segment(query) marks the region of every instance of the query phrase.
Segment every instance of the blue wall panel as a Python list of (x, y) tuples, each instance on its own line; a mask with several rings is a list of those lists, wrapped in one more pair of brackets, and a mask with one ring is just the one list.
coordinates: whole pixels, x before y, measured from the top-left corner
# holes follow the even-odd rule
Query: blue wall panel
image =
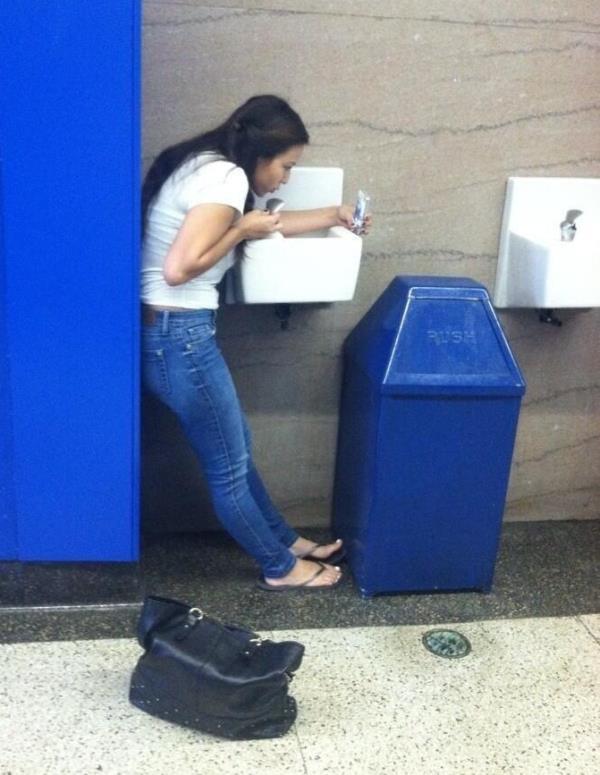
[(57, 0), (48, 3), (10, 2), (0, 14), (5, 33), (0, 138), (3, 166), (2, 204), (4, 229), (2, 254), (6, 288), (4, 350), (10, 359), (9, 384), (13, 437), (14, 501), (18, 558), (26, 560), (134, 560), (138, 552), (138, 371), (139, 109), (139, 0)]
[[(17, 529), (14, 499), (14, 462), (12, 430), (12, 413), (10, 395), (9, 361), (7, 343), (6, 312), (6, 285), (3, 231), (3, 212), (0, 205), (0, 558), (13, 559), (17, 558)], [(0, 204), (2, 200), (3, 183), (2, 174), (2, 161), (0, 157)]]

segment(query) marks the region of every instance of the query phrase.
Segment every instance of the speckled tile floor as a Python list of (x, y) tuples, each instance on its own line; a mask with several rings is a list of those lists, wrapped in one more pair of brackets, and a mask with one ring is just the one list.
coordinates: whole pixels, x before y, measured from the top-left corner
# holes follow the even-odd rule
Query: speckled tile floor
[(306, 644), (306, 657), (291, 687), (300, 709), (295, 726), (284, 738), (266, 741), (234, 742), (219, 740), (147, 716), (127, 703), (128, 676), (141, 650), (132, 639), (11, 644), (0, 645), (0, 740), (0, 775), (171, 775), (174, 771), (209, 775), (282, 775), (286, 773), (366, 775), (459, 773), (463, 775), (535, 775), (539, 773), (571, 775), (600, 771), (600, 614), (566, 617), (466, 622), (457, 627), (472, 643), (472, 653), (460, 660), (445, 660), (427, 652), (420, 641), (428, 626), (392, 626), (273, 631), (275, 639), (295, 638)]

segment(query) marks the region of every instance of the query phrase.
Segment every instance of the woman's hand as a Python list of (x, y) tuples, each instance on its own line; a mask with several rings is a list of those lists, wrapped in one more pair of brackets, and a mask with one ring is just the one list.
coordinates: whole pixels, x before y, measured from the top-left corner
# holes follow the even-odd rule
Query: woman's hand
[[(336, 222), (334, 225), (339, 226), (343, 226), (353, 231), (353, 219), (354, 209), (352, 206), (343, 204), (336, 208), (336, 214), (335, 212)], [(359, 233), (360, 236), (367, 235), (372, 224), (372, 217), (369, 213), (365, 218), (362, 230)]]
[(271, 214), (262, 210), (253, 210), (243, 215), (236, 225), (240, 231), (244, 240), (265, 238), (274, 232), (280, 231), (282, 226), (281, 219), (279, 214)]

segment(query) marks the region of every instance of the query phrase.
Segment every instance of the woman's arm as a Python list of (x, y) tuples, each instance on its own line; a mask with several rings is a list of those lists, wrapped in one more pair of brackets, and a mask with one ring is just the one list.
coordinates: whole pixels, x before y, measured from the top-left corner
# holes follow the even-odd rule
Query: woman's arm
[[(286, 237), (298, 234), (330, 228), (334, 226), (343, 226), (351, 230), (353, 223), (353, 208), (348, 205), (339, 205), (311, 210), (295, 211), (285, 211), (280, 212), (281, 220), (281, 233)], [(361, 233), (367, 233), (372, 220), (370, 215), (365, 220), (365, 227)]]
[(310, 210), (284, 211), (280, 213), (282, 226), (281, 231), (284, 237), (329, 228), (338, 224), (337, 212), (339, 208), (335, 206)]
[(271, 215), (263, 211), (252, 211), (243, 216), (236, 222), (237, 211), (229, 205), (215, 204), (203, 204), (192, 208), (187, 214), (166, 256), (163, 271), (165, 281), (172, 286), (180, 285), (207, 271), (238, 244), (244, 240), (261, 238), (280, 228), (280, 214)]

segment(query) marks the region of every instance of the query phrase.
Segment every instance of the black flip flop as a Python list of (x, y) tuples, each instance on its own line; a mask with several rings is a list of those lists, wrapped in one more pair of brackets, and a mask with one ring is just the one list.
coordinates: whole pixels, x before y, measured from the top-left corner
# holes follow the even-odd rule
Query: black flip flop
[(320, 567), (311, 577), (301, 584), (273, 585), (268, 583), (262, 578), (257, 581), (257, 584), (260, 589), (271, 592), (295, 592), (302, 593), (322, 591), (333, 589), (339, 585), (342, 579), (342, 576), (334, 583), (327, 585), (307, 586), (327, 569), (325, 564), (319, 560), (317, 562)]
[(318, 544), (308, 553), (301, 555), (297, 555), (299, 559), (303, 559), (318, 562), (324, 562), (330, 565), (338, 565), (346, 556), (346, 551), (344, 547), (336, 551), (327, 558), (315, 557), (312, 553), (316, 549), (329, 545), (326, 543)]

